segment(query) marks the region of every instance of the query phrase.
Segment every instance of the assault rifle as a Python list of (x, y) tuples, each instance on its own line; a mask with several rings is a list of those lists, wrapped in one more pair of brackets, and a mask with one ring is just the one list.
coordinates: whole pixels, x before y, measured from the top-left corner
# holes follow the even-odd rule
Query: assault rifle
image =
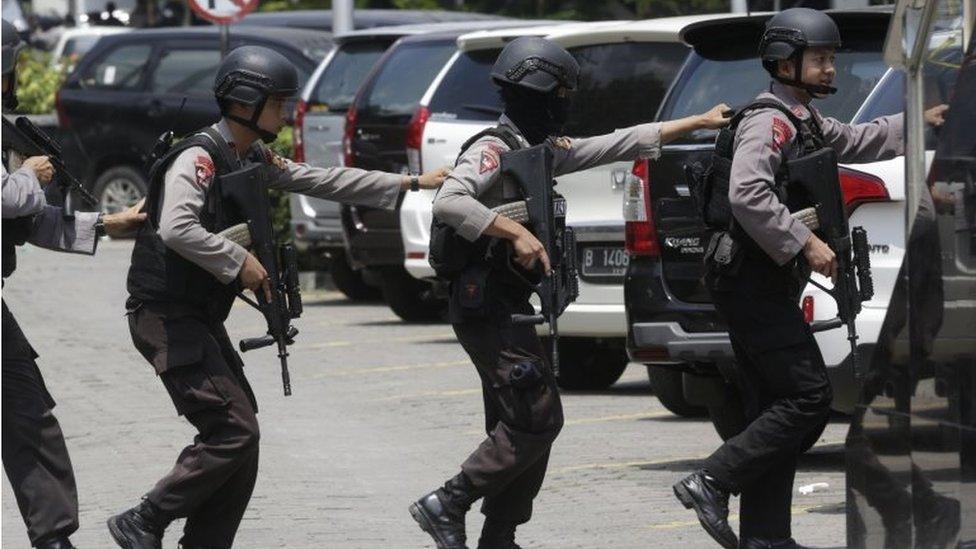
[(237, 296), (262, 313), (267, 321), (267, 331), (265, 335), (241, 340), (239, 346), (241, 353), (276, 344), (281, 366), (283, 387), (285, 396), (292, 394), (287, 360), (288, 354), (287, 346), (293, 343), (298, 331), (291, 323), (291, 319), (300, 317), (303, 309), (298, 279), (297, 253), (291, 245), (276, 246), (266, 186), (268, 165), (256, 164), (249, 167), (224, 177), (221, 182), (221, 193), (231, 204), (235, 205), (248, 221), (225, 230), (221, 234), (245, 247), (252, 248), (255, 255), (268, 272), (271, 298), (267, 298), (262, 290), (256, 291), (256, 301), (249, 298), (241, 291)]
[(47, 156), (54, 169), (54, 180), (61, 192), (63, 199), (63, 217), (67, 220), (74, 219), (75, 206), (72, 192), (77, 192), (88, 206), (93, 207), (97, 206), (97, 201), (91, 194), (68, 170), (63, 160), (61, 146), (26, 117), (20, 115), (13, 123), (4, 115), (3, 120), (3, 134), (4, 148), (9, 147), (25, 157), (40, 156)]
[(565, 225), (566, 200), (553, 190), (553, 151), (547, 143), (533, 147), (513, 150), (501, 154), (501, 175), (517, 183), (526, 200), (501, 207), (500, 213), (526, 224), (543, 245), (550, 260), (552, 273), (542, 273), (530, 282), (533, 290), (540, 298), (541, 314), (531, 315), (514, 314), (511, 321), (515, 324), (548, 324), (551, 366), (555, 375), (559, 376), (558, 329), (558, 318), (570, 303), (578, 297), (578, 286), (575, 237), (572, 228)]
[(811, 327), (813, 333), (838, 328), (846, 324), (852, 351), (852, 362), (855, 379), (859, 382), (863, 377), (857, 345), (856, 316), (861, 312), (861, 303), (870, 300), (874, 293), (866, 231), (861, 227), (850, 229), (839, 182), (836, 151), (826, 148), (815, 153), (787, 162), (792, 194), (795, 184), (799, 183), (798, 193), (802, 196), (789, 196), (786, 204), (799, 200), (813, 204), (816, 211), (815, 224), (807, 223), (815, 232), (835, 253), (837, 261), (837, 279), (830, 290), (811, 278), (810, 282), (831, 296), (837, 304), (838, 316), (829, 320), (814, 322)]

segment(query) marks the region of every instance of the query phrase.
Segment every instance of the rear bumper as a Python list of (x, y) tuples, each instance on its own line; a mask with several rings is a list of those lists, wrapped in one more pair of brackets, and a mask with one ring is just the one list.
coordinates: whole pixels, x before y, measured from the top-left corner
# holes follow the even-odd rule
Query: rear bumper
[[(351, 265), (356, 268), (390, 266), (404, 266), (404, 251), (401, 233), (398, 226), (394, 228), (387, 227), (381, 228), (371, 227), (364, 224), (355, 207), (345, 205), (342, 209), (342, 226), (345, 237), (347, 252)], [(399, 226), (399, 212), (372, 212), (373, 216), (388, 214), (394, 217)]]
[[(633, 349), (658, 349), (667, 351), (667, 357), (672, 361), (685, 361), (692, 362), (705, 361), (714, 362), (730, 360), (734, 355), (728, 334), (723, 332), (690, 333), (686, 331), (676, 322), (649, 322), (633, 324), (632, 329)], [(638, 359), (631, 353), (631, 359)]]

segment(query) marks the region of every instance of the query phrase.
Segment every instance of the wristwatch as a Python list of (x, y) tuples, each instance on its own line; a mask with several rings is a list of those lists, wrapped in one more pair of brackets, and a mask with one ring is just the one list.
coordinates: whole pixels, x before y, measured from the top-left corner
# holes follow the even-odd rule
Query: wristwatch
[(106, 235), (106, 232), (104, 220), (104, 213), (99, 213), (95, 222), (94, 227), (96, 237), (101, 237)]
[(415, 192), (419, 191), (420, 190), (419, 183), (419, 177), (415, 175), (411, 175), (410, 178), (410, 191)]

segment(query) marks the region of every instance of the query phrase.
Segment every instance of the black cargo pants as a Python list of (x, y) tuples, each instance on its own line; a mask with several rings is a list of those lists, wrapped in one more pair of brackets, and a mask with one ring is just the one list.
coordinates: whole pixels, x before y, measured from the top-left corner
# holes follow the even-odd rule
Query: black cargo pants
[(68, 536), (79, 528), (77, 491), (73, 471), (61, 429), (52, 411), (55, 404), (45, 385), (42, 375), (35, 362), (36, 354), (4, 302), (2, 308), (2, 458), (4, 469), (12, 488), (32, 544), (59, 536)]
[[(496, 520), (522, 524), (531, 518), (532, 504), (544, 480), (551, 446), (563, 426), (563, 414), (558, 389), (542, 344), (533, 326), (512, 325), (510, 317), (512, 313), (534, 314), (526, 291), (507, 288), (500, 284), (491, 284), (482, 277), (475, 295), (458, 295), (475, 287), (457, 282), (452, 285), (451, 320), (458, 339), (476, 367), (482, 385), (487, 437), (462, 465), (462, 470), (483, 497), (482, 513)], [(513, 376), (514, 369), (518, 371), (529, 377)]]
[(222, 324), (207, 321), (205, 316), (194, 310), (161, 303), (144, 303), (130, 307), (129, 317), (130, 331), (136, 347), (155, 369), (172, 399), (178, 413), (186, 418), (198, 431), (192, 443), (183, 449), (171, 471), (159, 480), (146, 497), (171, 518), (187, 517), (182, 541), (185, 546), (216, 548), (227, 548), (231, 546), (255, 485), (258, 468), (258, 449), (259, 433), (256, 402), (243, 370), (243, 363), (234, 349)]
[(740, 537), (778, 539), (791, 537), (790, 511), (797, 458), (815, 443), (825, 427), (829, 416), (832, 394), (823, 358), (799, 307), (802, 280), (793, 275), (791, 267), (778, 267), (767, 258), (754, 255), (761, 252), (744, 252), (744, 256), (735, 273), (718, 275), (711, 271), (706, 277), (717, 309), (727, 322), (736, 360), (735, 368), (748, 424), (743, 431), (728, 440), (705, 461), (704, 468), (736, 493), (740, 493)]

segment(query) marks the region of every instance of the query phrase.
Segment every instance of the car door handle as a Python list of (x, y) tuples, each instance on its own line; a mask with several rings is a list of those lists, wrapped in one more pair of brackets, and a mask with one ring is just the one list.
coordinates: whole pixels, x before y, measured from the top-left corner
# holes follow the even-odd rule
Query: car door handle
[(161, 117), (165, 114), (166, 110), (164, 105), (159, 99), (150, 101), (146, 112), (148, 116), (155, 118)]
[(623, 189), (631, 173), (630, 169), (624, 168), (613, 169), (610, 173), (611, 187), (612, 191), (618, 191)]

